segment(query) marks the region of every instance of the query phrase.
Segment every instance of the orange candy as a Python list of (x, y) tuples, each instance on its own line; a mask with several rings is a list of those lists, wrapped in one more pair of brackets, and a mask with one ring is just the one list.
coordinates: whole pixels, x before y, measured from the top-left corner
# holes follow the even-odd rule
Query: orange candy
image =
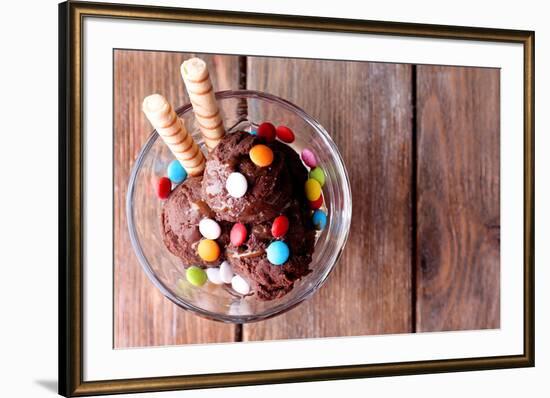
[(260, 167), (265, 167), (270, 165), (273, 161), (274, 156), (272, 150), (267, 146), (262, 144), (258, 144), (251, 148), (249, 155), (253, 163)]
[(199, 242), (198, 249), (198, 253), (201, 258), (205, 261), (210, 262), (215, 261), (219, 258), (220, 254), (220, 249), (217, 243), (213, 240), (208, 239), (204, 239)]

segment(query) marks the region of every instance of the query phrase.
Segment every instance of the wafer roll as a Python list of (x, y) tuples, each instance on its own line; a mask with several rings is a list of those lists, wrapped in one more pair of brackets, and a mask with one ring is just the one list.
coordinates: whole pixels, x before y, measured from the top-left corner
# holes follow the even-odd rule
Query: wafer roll
[(148, 119), (159, 135), (185, 169), (189, 175), (195, 176), (203, 173), (205, 166), (205, 159), (202, 152), (191, 136), (187, 131), (182, 121), (177, 115), (166, 99), (162, 95), (154, 94), (145, 98), (143, 102), (142, 109)]
[(225, 130), (215, 97), (213, 88), (206, 64), (204, 61), (198, 58), (191, 58), (181, 64), (181, 73), (192, 105), (196, 120), (204, 139), (206, 145), (209, 150), (213, 149), (225, 135)]

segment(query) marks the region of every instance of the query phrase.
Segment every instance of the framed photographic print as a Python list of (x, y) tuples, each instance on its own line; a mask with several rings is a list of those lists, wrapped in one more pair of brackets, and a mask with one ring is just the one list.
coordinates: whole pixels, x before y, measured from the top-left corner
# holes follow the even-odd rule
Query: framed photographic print
[(534, 32), (526, 31), (274, 15), (69, 1), (59, 5), (60, 156), (59, 389), (66, 396), (137, 392), (534, 366)]

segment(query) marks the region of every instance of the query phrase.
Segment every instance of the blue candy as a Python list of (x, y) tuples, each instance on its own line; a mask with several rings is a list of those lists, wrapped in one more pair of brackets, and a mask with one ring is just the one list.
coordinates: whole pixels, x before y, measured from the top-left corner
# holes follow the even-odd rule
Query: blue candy
[(178, 184), (184, 181), (187, 177), (187, 173), (185, 169), (183, 167), (178, 160), (174, 160), (169, 163), (167, 170), (167, 173), (168, 177), (173, 183)]
[(248, 133), (252, 135), (257, 135), (257, 131), (256, 130), (252, 130)]
[(286, 243), (282, 241), (273, 241), (267, 248), (267, 257), (270, 263), (277, 265), (281, 265), (285, 263), (288, 259), (290, 254), (289, 249)]
[(324, 229), (326, 225), (327, 219), (327, 217), (324, 211), (317, 209), (313, 214), (312, 218), (312, 222), (315, 228), (315, 229), (320, 230)]

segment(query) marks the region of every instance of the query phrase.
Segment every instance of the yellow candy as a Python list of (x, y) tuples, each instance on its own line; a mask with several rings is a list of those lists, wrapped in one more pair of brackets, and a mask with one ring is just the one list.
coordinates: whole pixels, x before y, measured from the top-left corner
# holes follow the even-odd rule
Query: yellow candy
[(305, 186), (305, 192), (306, 196), (309, 201), (316, 201), (321, 195), (321, 186), (318, 181), (312, 178), (310, 178), (306, 181)]
[(220, 255), (220, 249), (217, 243), (213, 240), (208, 239), (204, 239), (199, 242), (198, 249), (198, 253), (201, 258), (205, 261), (210, 262), (217, 260)]
[(259, 144), (252, 147), (249, 153), (250, 158), (254, 164), (260, 167), (265, 167), (270, 165), (273, 161), (274, 156), (272, 151), (269, 147), (265, 145)]

